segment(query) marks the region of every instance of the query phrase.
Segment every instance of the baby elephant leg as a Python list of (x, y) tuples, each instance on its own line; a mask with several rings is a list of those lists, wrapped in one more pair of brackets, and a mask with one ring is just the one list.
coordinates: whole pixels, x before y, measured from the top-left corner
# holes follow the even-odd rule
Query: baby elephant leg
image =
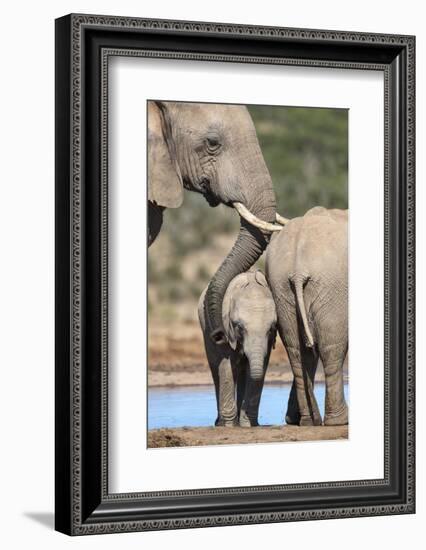
[(217, 407), (217, 416), (215, 422), (215, 426), (232, 426), (237, 424), (237, 413), (235, 399), (235, 386), (233, 368), (228, 354), (223, 352), (218, 346), (213, 343), (208, 334), (204, 334), (205, 349), (215, 388), (216, 401)]
[(246, 391), (246, 374), (247, 362), (245, 358), (244, 360), (240, 360), (238, 365), (237, 372), (238, 372), (237, 377), (237, 411), (238, 417), (240, 420), (241, 413)]
[(348, 424), (348, 410), (344, 395), (343, 365), (347, 350), (347, 343), (344, 344), (330, 345), (320, 350), (322, 360), (324, 368), (326, 386), (325, 409), (324, 425), (343, 425)]
[(234, 426), (238, 424), (238, 417), (235, 390), (235, 371), (229, 357), (223, 357), (218, 366), (218, 370), (219, 386), (218, 391), (219, 411), (219, 415), (216, 421), (216, 426)]
[(242, 427), (250, 427), (259, 425), (258, 418), (261, 395), (263, 390), (264, 382), (264, 377), (260, 380), (252, 380), (248, 374), (246, 374), (246, 379), (244, 396), (241, 407), (239, 418), (239, 425)]

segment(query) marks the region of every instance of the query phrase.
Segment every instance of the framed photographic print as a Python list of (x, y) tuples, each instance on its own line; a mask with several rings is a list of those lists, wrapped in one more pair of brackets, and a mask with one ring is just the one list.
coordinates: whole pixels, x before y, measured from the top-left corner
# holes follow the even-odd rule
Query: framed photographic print
[(56, 20), (56, 530), (73, 535), (413, 513), (415, 509), (414, 448), (414, 240), (415, 38), (405, 36), (72, 14)]

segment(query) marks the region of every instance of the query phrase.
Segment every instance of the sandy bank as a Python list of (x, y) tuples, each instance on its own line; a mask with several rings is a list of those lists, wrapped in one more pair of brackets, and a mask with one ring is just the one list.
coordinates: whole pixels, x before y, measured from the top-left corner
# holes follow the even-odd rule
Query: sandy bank
[(240, 444), (249, 443), (270, 443), (344, 439), (348, 439), (348, 426), (328, 426), (304, 427), (284, 425), (285, 426), (265, 426), (253, 428), (222, 428), (208, 427), (163, 429), (149, 430), (148, 435), (148, 448), (168, 447)]

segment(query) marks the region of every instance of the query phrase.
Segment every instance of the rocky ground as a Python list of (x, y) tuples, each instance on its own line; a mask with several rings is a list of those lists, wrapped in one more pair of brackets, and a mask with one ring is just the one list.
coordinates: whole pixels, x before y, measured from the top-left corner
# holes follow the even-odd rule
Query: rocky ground
[(219, 428), (211, 427), (166, 429), (150, 430), (148, 434), (148, 448), (173, 447), (190, 446), (243, 444), (248, 443), (274, 443), (300, 441), (333, 440), (348, 438), (348, 426), (331, 426), (301, 427), (284, 425), (286, 426), (268, 426), (252, 428)]

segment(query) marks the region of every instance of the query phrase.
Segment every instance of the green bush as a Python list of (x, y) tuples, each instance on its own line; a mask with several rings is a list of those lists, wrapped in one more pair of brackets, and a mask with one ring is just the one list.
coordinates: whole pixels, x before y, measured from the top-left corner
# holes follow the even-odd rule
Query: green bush
[(277, 199), (278, 210), (287, 217), (302, 216), (309, 208), (319, 205), (331, 208), (348, 208), (348, 191), (347, 187), (348, 171), (348, 110), (342, 109), (249, 106), (249, 110), (254, 122), (261, 148), (272, 178)]

